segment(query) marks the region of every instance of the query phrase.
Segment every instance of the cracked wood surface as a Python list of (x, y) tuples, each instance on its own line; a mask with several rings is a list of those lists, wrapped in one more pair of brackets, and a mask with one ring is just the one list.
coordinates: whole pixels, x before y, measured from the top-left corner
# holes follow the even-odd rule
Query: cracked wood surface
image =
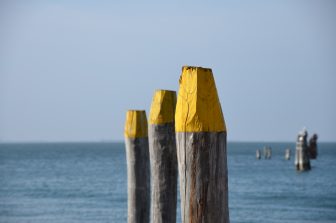
[(126, 152), (127, 165), (128, 205), (128, 223), (149, 223), (150, 207), (150, 188), (149, 155), (148, 140), (147, 136), (142, 138), (125, 138)]
[(176, 134), (178, 165), (180, 180), (181, 210), (182, 223), (229, 223), (228, 196), (228, 181), (226, 149), (226, 132), (177, 132)]
[(165, 124), (155, 125), (149, 125), (149, 145), (150, 153), (151, 175), (151, 223), (176, 223), (177, 183), (177, 164), (176, 143), (175, 139), (174, 122)]

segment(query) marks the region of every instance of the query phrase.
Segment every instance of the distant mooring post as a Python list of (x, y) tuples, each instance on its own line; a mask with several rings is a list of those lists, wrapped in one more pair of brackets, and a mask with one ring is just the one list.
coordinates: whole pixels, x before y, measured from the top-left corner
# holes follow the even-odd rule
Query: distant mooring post
[(261, 153), (259, 149), (257, 149), (256, 152), (256, 159), (260, 159), (261, 157)]
[(126, 150), (128, 189), (128, 223), (149, 223), (150, 207), (150, 188), (149, 157), (147, 122), (145, 111), (135, 110), (128, 110), (126, 117), (125, 130), (124, 130)]
[(310, 170), (310, 165), (309, 152), (307, 144), (307, 132), (304, 128), (304, 130), (298, 134), (296, 145), (296, 150), (295, 163), (296, 169), (301, 171), (306, 170)]
[(309, 143), (309, 149), (310, 159), (316, 159), (318, 154), (317, 149), (317, 143), (318, 135), (316, 134), (312, 134), (314, 135), (310, 138)]
[(271, 159), (272, 154), (272, 150), (270, 146), (265, 146), (263, 150), (265, 160), (266, 159)]
[(176, 151), (175, 128), (174, 121), (175, 117), (176, 95), (176, 91), (161, 90), (157, 90), (154, 95), (150, 111), (149, 126), (149, 146), (151, 170), (151, 223), (176, 223), (177, 190), (177, 156)]
[(290, 160), (291, 151), (290, 148), (287, 148), (285, 151), (285, 160)]
[(272, 149), (269, 145), (267, 148), (267, 159), (271, 159), (272, 155)]
[(268, 157), (268, 147), (264, 146), (263, 151), (264, 158), (267, 159)]
[(176, 107), (175, 124), (178, 164), (180, 183), (181, 212), (182, 223), (215, 223), (229, 223), (228, 196), (227, 150), (227, 143), (226, 139), (227, 135), (225, 123), (213, 76), (211, 69), (186, 66), (182, 68), (182, 73), (179, 82), (179, 90)]

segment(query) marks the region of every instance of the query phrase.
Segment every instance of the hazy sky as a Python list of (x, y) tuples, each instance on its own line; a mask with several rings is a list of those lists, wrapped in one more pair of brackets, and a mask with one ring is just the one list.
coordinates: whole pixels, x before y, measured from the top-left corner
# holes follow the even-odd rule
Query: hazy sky
[(228, 141), (295, 141), (297, 133), (305, 125), (309, 133), (318, 132), (321, 141), (336, 141), (336, 2), (320, 0), (244, 1), (170, 1), (162, 4), (155, 1), (139, 1), (135, 3), (128, 1), (63, 1), (1, 1), (0, 6), (0, 141), (79, 141), (122, 140), (126, 109), (146, 109), (148, 115), (154, 89), (167, 89), (178, 90), (178, 81), (183, 65), (210, 67), (213, 71), (228, 130)]

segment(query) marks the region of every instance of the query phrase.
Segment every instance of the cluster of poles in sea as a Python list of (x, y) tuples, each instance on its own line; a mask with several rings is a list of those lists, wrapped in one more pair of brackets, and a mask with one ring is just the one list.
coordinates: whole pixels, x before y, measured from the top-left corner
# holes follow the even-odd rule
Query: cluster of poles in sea
[[(307, 142), (307, 138), (308, 134), (306, 129), (303, 129), (298, 135), (296, 143), (295, 156), (295, 166), (297, 170), (302, 171), (309, 170), (311, 169), (310, 162), (311, 159), (316, 159), (318, 154), (317, 149), (317, 141), (318, 137), (317, 134), (313, 134), (311, 138), (309, 139), (309, 143)], [(269, 146), (265, 146), (263, 149), (263, 153), (264, 159), (271, 159), (272, 155), (272, 148)], [(290, 160), (291, 154), (291, 150), (290, 148), (286, 148), (284, 153), (284, 157), (286, 160)], [(259, 159), (258, 160), (262, 158), (261, 151), (262, 150), (258, 149), (256, 151), (256, 159)]]
[(213, 75), (211, 69), (199, 67), (184, 66), (179, 81), (179, 90), (177, 98), (175, 91), (165, 90), (157, 90), (153, 96), (148, 125), (145, 110), (131, 110), (127, 111), (124, 134), (125, 138), (128, 184), (128, 223), (145, 223), (149, 222), (162, 223), (176, 223), (177, 193), (177, 178), (179, 176), (181, 205), (181, 218), (183, 223), (193, 222), (229, 223), (228, 196), (227, 147), (227, 131)]
[[(177, 193), (177, 178), (179, 177), (181, 205), (181, 215), (182, 223), (229, 223), (228, 194), (227, 149), (227, 131), (212, 71), (208, 68), (184, 66), (179, 81), (179, 91), (177, 97), (175, 91), (167, 90), (156, 90), (153, 97), (148, 123), (145, 110), (127, 110), (124, 133), (126, 150), (128, 197), (128, 223), (176, 223)], [(309, 159), (307, 149), (307, 133), (299, 134), (297, 145), (297, 159), (296, 164), (298, 169), (307, 169)], [(271, 147), (265, 150), (266, 158), (271, 158)]]

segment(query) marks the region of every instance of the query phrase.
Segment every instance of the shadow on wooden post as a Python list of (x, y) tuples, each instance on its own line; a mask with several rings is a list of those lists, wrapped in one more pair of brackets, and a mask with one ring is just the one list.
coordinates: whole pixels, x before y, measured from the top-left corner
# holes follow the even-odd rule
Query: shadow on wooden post
[(175, 125), (177, 149), (178, 165), (180, 181), (181, 215), (183, 223), (216, 223), (225, 223), (229, 222), (228, 198), (227, 145), (226, 139), (227, 135), (226, 128), (212, 72), (213, 70), (199, 67), (183, 67), (181, 76), (179, 81), (180, 85), (177, 102), (175, 118)]
[(128, 188), (128, 223), (149, 223), (150, 207), (150, 184), (149, 161), (148, 134), (148, 129), (146, 115), (145, 111), (133, 110), (129, 110), (126, 116), (125, 131), (124, 129), (126, 151)]
[(149, 146), (151, 170), (151, 223), (176, 223), (177, 185), (177, 158), (176, 151), (175, 130), (174, 121), (176, 101), (176, 91), (161, 90), (157, 90), (154, 95), (151, 107), (149, 122)]

